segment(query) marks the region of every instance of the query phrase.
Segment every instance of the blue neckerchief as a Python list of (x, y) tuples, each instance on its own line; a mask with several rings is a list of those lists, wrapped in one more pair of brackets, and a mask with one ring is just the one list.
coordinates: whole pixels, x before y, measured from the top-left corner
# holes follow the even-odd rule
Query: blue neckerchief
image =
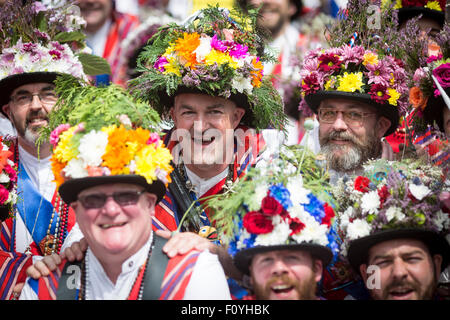
[[(53, 211), (53, 205), (40, 194), (36, 189), (22, 164), (19, 161), (18, 184), (17, 182), (19, 198), (17, 205), (17, 209), (33, 239), (38, 246), (40, 242), (47, 234), (48, 228)], [(52, 222), (52, 225), (50, 230), (50, 234), (54, 234), (57, 219), (55, 217)], [(39, 211), (39, 215), (36, 221), (36, 220), (36, 216)], [(34, 228), (35, 221), (37, 222)], [(33, 233), (33, 226), (35, 231)], [(26, 214), (26, 220), (25, 217), (25, 212)]]

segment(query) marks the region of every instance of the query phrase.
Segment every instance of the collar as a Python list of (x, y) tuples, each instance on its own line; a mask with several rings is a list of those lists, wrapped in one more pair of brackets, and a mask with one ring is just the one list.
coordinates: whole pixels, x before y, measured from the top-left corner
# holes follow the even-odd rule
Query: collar
[(200, 197), (204, 194), (215, 185), (222, 180), (227, 176), (229, 171), (229, 167), (227, 166), (224, 171), (213, 177), (208, 179), (204, 179), (200, 177), (190, 170), (185, 166), (184, 165), (186, 172), (187, 176), (190, 181), (194, 187), (195, 192), (198, 198), (199, 197)]

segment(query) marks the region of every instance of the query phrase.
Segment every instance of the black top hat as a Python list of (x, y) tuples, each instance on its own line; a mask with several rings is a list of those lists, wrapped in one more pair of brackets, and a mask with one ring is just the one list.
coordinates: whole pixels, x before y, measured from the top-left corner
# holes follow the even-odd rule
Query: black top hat
[[(436, 97), (432, 94), (429, 98), (426, 106), (423, 111), (423, 117), (427, 124), (433, 125), (435, 121), (441, 131), (445, 133), (445, 129), (443, 119), (443, 111), (447, 106), (444, 101), (443, 97), (440, 95)], [(450, 86), (444, 90), (449, 97), (450, 95)]]
[(391, 125), (384, 135), (387, 136), (395, 132), (398, 125), (400, 116), (399, 117), (398, 108), (386, 102), (385, 104), (380, 104), (373, 100), (369, 94), (358, 93), (354, 92), (334, 91), (323, 91), (318, 91), (313, 94), (306, 95), (305, 99), (308, 105), (314, 113), (318, 114), (318, 108), (321, 102), (326, 99), (349, 99), (361, 102), (373, 106), (377, 110), (378, 114), (387, 117), (391, 121)]
[(400, 25), (410, 19), (417, 16), (422, 15), (422, 17), (428, 18), (438, 22), (441, 27), (441, 29), (444, 24), (445, 20), (445, 12), (443, 11), (433, 10), (428, 8), (422, 7), (407, 7), (398, 9), (398, 21)]
[(384, 230), (352, 241), (349, 246), (347, 257), (352, 267), (359, 273), (359, 266), (363, 264), (367, 264), (368, 256), (370, 248), (377, 244), (387, 241), (398, 239), (415, 239), (423, 242), (429, 249), (431, 256), (438, 254), (442, 255), (443, 261), (442, 259), (441, 270), (446, 268), (450, 261), (450, 245), (444, 237), (430, 230), (418, 229), (396, 229)]

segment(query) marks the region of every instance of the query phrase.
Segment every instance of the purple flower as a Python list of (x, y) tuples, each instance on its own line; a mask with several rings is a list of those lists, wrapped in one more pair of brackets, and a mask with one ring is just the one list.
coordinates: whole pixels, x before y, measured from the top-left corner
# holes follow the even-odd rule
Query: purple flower
[(413, 81), (417, 84), (419, 84), (422, 79), (427, 77), (427, 74), (423, 68), (418, 68), (415, 72), (413, 77)]
[(436, 68), (432, 71), (433, 76), (434, 76), (442, 87), (442, 88), (446, 89), (446, 88), (450, 87), (450, 63), (445, 63)]
[(33, 2), (31, 7), (32, 11), (36, 14), (42, 11), (46, 11), (47, 9), (45, 5), (40, 2)]
[(389, 71), (383, 61), (379, 61), (379, 63), (375, 65), (368, 64), (367, 63), (366, 68), (370, 71), (366, 73), (369, 79), (368, 84), (374, 83), (376, 84), (380, 84), (383, 86), (388, 87), (389, 85), (390, 79), (390, 75)]
[(37, 48), (37, 44), (33, 43), (29, 42), (31, 43), (26, 43), (22, 44), (22, 46), (21, 50), (24, 52), (31, 52), (35, 49)]
[(244, 45), (242, 45), (238, 43), (234, 43), (229, 52), (230, 56), (235, 58), (238, 59), (242, 58), (247, 56), (248, 52), (248, 47)]
[(46, 40), (50, 40), (50, 38), (48, 34), (37, 29), (35, 29), (34, 32), (35, 35), (40, 38)]
[(351, 63), (359, 64), (362, 63), (364, 54), (365, 52), (364, 48), (360, 46), (354, 46), (353, 48), (349, 46), (344, 46), (342, 49), (342, 59), (345, 65), (345, 68), (348, 68), (348, 64)]
[(166, 57), (164, 56), (162, 56), (158, 58), (154, 65), (154, 68), (161, 72), (164, 72), (165, 70), (164, 66), (169, 63)]
[(211, 47), (219, 51), (224, 52), (227, 50), (227, 46), (220, 40), (218, 39), (216, 34), (212, 37), (211, 42)]
[(61, 55), (62, 55), (60, 51), (56, 50), (50, 50), (49, 53), (51, 55), (53, 60), (59, 60), (61, 59)]
[(51, 45), (56, 49), (60, 51), (64, 51), (65, 50), (64, 46), (59, 43), (60, 42), (54, 41), (50, 43), (52, 44)]
[(426, 63), (428, 64), (438, 60), (442, 59), (443, 55), (442, 57), (442, 54), (440, 54), (437, 56), (433, 55), (427, 58)]

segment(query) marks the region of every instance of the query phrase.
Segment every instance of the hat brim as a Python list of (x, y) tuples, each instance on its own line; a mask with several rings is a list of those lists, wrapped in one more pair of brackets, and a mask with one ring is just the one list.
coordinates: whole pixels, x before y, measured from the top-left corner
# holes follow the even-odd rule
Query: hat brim
[(428, 18), (438, 22), (442, 29), (445, 21), (445, 12), (443, 11), (434, 10), (422, 7), (410, 7), (408, 8), (402, 8), (398, 9), (398, 19), (399, 25), (400, 25), (410, 19), (417, 16), (422, 15), (422, 17)]
[[(445, 132), (445, 129), (443, 119), (443, 110), (447, 107), (442, 96), (435, 97), (433, 93), (429, 98), (426, 106), (423, 111), (424, 120), (425, 120), (427, 124), (433, 125), (435, 121), (441, 132)], [(450, 87), (445, 89), (446, 94), (450, 96)]]
[[(245, 110), (245, 114), (241, 120), (241, 124), (251, 127), (253, 127), (254, 121), (254, 116), (250, 105), (248, 101), (248, 97), (242, 93), (238, 93), (236, 94), (231, 94), (229, 98), (231, 100), (235, 103), (237, 107), (243, 108)], [(210, 95), (203, 91), (198, 88), (194, 88), (190, 87), (180, 86), (174, 95), (170, 96), (164, 91), (160, 92), (159, 97), (160, 97), (160, 101), (166, 111), (170, 110), (174, 105), (175, 96), (182, 94), (203, 94)]]
[(398, 126), (399, 120), (400, 118), (397, 107), (394, 106), (387, 103), (383, 104), (380, 104), (371, 99), (371, 95), (367, 94), (351, 92), (335, 91), (319, 91), (315, 93), (305, 96), (305, 100), (312, 111), (317, 114), (319, 105), (323, 100), (330, 99), (348, 99), (358, 101), (369, 105), (374, 107), (380, 115), (384, 116), (391, 121), (391, 125), (384, 135), (387, 136), (395, 132)]
[(375, 234), (360, 238), (352, 241), (349, 246), (347, 256), (350, 264), (356, 272), (359, 272), (360, 265), (367, 263), (370, 248), (380, 243), (387, 241), (398, 239), (414, 239), (422, 241), (429, 249), (431, 255), (440, 254), (443, 258), (441, 266), (441, 270), (446, 268), (450, 261), (450, 245), (444, 237), (430, 230), (410, 229), (397, 229), (395, 230), (386, 230), (375, 233)]
[(69, 180), (63, 183), (59, 188), (59, 193), (64, 202), (70, 204), (77, 200), (79, 193), (85, 189), (101, 185), (119, 183), (135, 184), (144, 187), (147, 192), (157, 195), (157, 203), (163, 198), (166, 192), (165, 184), (159, 180), (155, 181), (150, 185), (145, 178), (139, 175), (112, 175), (110, 176), (97, 176), (74, 179)]
[(234, 258), (233, 258), (235, 266), (242, 272), (249, 275), (249, 268), (253, 258), (256, 254), (268, 252), (272, 251), (285, 250), (302, 250), (307, 251), (314, 257), (320, 259), (323, 263), (323, 267), (327, 266), (331, 262), (333, 255), (331, 250), (327, 247), (316, 244), (302, 243), (304, 244), (288, 244), (284, 245), (264, 246), (258, 246), (251, 248), (242, 250), (235, 254)]
[[(42, 82), (43, 83), (53, 83), (56, 79), (59, 73), (51, 72), (33, 72), (29, 73), (24, 73), (16, 74), (12, 75), (0, 80), (0, 92), (2, 93), (0, 96), (0, 108), (4, 105), (8, 104), (12, 93), (14, 90), (23, 85)], [(2, 110), (0, 111), (6, 116), (7, 116)]]

